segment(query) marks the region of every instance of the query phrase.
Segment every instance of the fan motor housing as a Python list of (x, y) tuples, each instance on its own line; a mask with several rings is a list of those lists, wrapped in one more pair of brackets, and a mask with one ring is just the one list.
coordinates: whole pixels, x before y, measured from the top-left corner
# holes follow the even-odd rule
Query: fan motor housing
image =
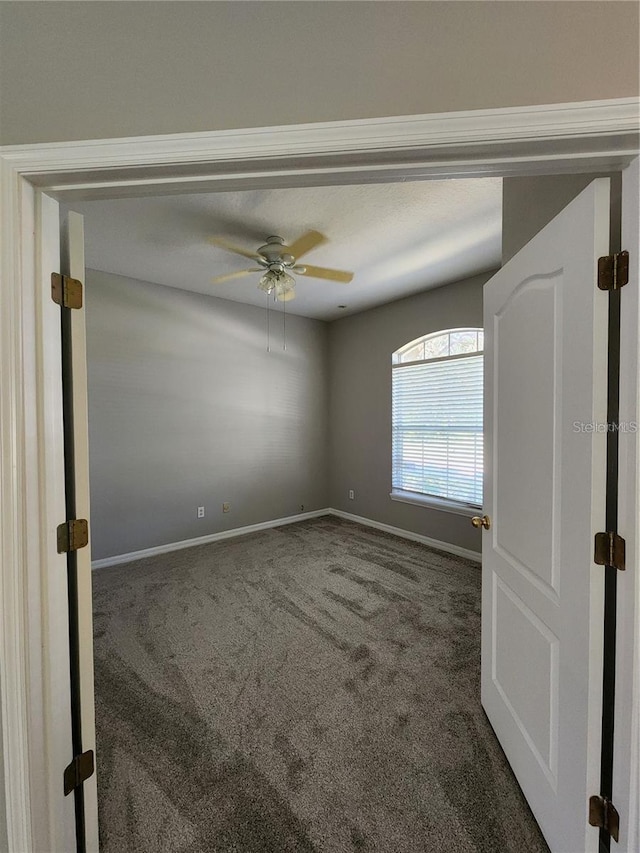
[(282, 250), (285, 248), (284, 239), (278, 236), (271, 236), (267, 238), (267, 243), (258, 249), (258, 253), (266, 259), (270, 266), (273, 264), (279, 264), (284, 267), (293, 265), (295, 260), (294, 256)]

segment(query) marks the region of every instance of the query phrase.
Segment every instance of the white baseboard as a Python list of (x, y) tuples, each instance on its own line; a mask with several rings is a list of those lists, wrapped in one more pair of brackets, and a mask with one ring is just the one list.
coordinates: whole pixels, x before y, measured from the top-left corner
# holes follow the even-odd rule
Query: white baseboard
[(312, 511), (223, 531), (199, 537), (149, 548), (125, 554), (118, 555), (98, 560), (92, 561), (92, 569), (104, 568), (179, 550), (218, 541), (293, 523), (332, 513), (330, 509), (326, 508)]
[(384, 531), (403, 538), (418, 542), (454, 555), (481, 562), (481, 554), (461, 547), (363, 517), (332, 508), (325, 508), (224, 531), (186, 540), (92, 561), (92, 569), (105, 568), (187, 548), (236, 537), (325, 515), (332, 515)]
[(481, 553), (422, 535), (370, 519), (332, 508), (327, 512), (338, 517), (378, 529), (385, 532), (407, 539), (421, 543), (433, 548), (481, 563), (482, 557)]

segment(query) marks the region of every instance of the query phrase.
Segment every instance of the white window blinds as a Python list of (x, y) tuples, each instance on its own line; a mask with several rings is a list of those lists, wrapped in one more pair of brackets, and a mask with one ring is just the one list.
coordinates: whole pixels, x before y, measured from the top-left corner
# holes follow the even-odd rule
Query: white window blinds
[(393, 466), (393, 489), (433, 496), (478, 506), (482, 505), (483, 465), (483, 355), (475, 354), (439, 358), (435, 360), (394, 365), (392, 370)]

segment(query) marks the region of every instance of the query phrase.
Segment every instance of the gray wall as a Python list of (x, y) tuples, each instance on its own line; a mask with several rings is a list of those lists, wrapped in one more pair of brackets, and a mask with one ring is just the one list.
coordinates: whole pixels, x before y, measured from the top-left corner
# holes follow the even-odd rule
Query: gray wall
[(198, 131), (623, 97), (638, 95), (638, 3), (629, 2), (446, 2), (0, 2), (0, 141), (4, 144)]
[(597, 177), (609, 177), (611, 181), (611, 251), (619, 251), (621, 206), (621, 172), (616, 173), (539, 176), (525, 177), (512, 177), (503, 179), (502, 254), (503, 265), (512, 257), (544, 227), (588, 185)]
[[(92, 542), (93, 560), (273, 519), (328, 506), (327, 457), (327, 324), (290, 315), (286, 322), (287, 350), (282, 350), (282, 314), (272, 314), (270, 353), (266, 351), (265, 313), (263, 309), (89, 270), (87, 274), (87, 321)], [(206, 517), (198, 521), (195, 508), (205, 505)], [(222, 502), (231, 502), (231, 513), (222, 514)]]
[[(491, 275), (487, 274), (429, 291), (333, 322), (330, 326), (330, 406), (331, 506), (352, 513), (477, 551), (482, 550), (480, 533), (473, 529), (467, 517), (393, 501), (388, 497), (391, 490), (391, 355), (401, 345), (424, 334), (454, 327), (483, 326), (482, 286)], [(348, 498), (349, 488), (356, 492), (355, 501)]]

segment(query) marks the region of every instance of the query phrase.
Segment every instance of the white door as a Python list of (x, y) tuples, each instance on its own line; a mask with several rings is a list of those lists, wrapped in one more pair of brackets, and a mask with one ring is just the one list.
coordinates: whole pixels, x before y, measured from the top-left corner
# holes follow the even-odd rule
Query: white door
[(485, 512), (493, 523), (483, 534), (482, 625), (482, 704), (547, 841), (553, 853), (588, 853), (598, 849), (598, 830), (588, 825), (588, 797), (599, 792), (603, 615), (603, 568), (593, 565), (594, 534), (604, 528), (605, 509), (606, 433), (596, 425), (606, 423), (607, 294), (596, 288), (597, 257), (609, 253), (609, 179), (595, 180), (484, 286), (485, 359)]
[[(39, 574), (29, 578), (34, 604), (28, 615), (33, 677), (29, 686), (32, 705), (29, 727), (31, 788), (33, 800), (41, 806), (32, 815), (33, 850), (70, 852), (76, 849), (76, 817), (74, 795), (64, 795), (62, 774), (73, 758), (68, 594), (66, 554), (57, 554), (56, 529), (65, 519), (65, 492), (62, 366), (61, 308), (52, 300), (51, 272), (61, 272), (84, 281), (84, 245), (82, 216), (72, 214), (61, 224), (58, 202), (40, 192), (34, 198), (41, 236), (36, 255), (38, 288), (36, 306), (41, 343), (35, 368), (43, 378), (44, 406), (34, 416), (42, 422), (43, 456), (39, 465), (38, 500), (47, 519), (46, 536), (40, 545)], [(85, 308), (70, 311), (73, 387), (73, 452), (75, 459), (75, 493), (77, 518), (89, 518), (87, 391), (85, 339)], [(82, 728), (82, 751), (95, 750), (92, 639), (91, 574), (90, 547), (77, 550), (77, 575), (80, 709)], [(98, 853), (96, 774), (83, 784), (86, 853)]]

